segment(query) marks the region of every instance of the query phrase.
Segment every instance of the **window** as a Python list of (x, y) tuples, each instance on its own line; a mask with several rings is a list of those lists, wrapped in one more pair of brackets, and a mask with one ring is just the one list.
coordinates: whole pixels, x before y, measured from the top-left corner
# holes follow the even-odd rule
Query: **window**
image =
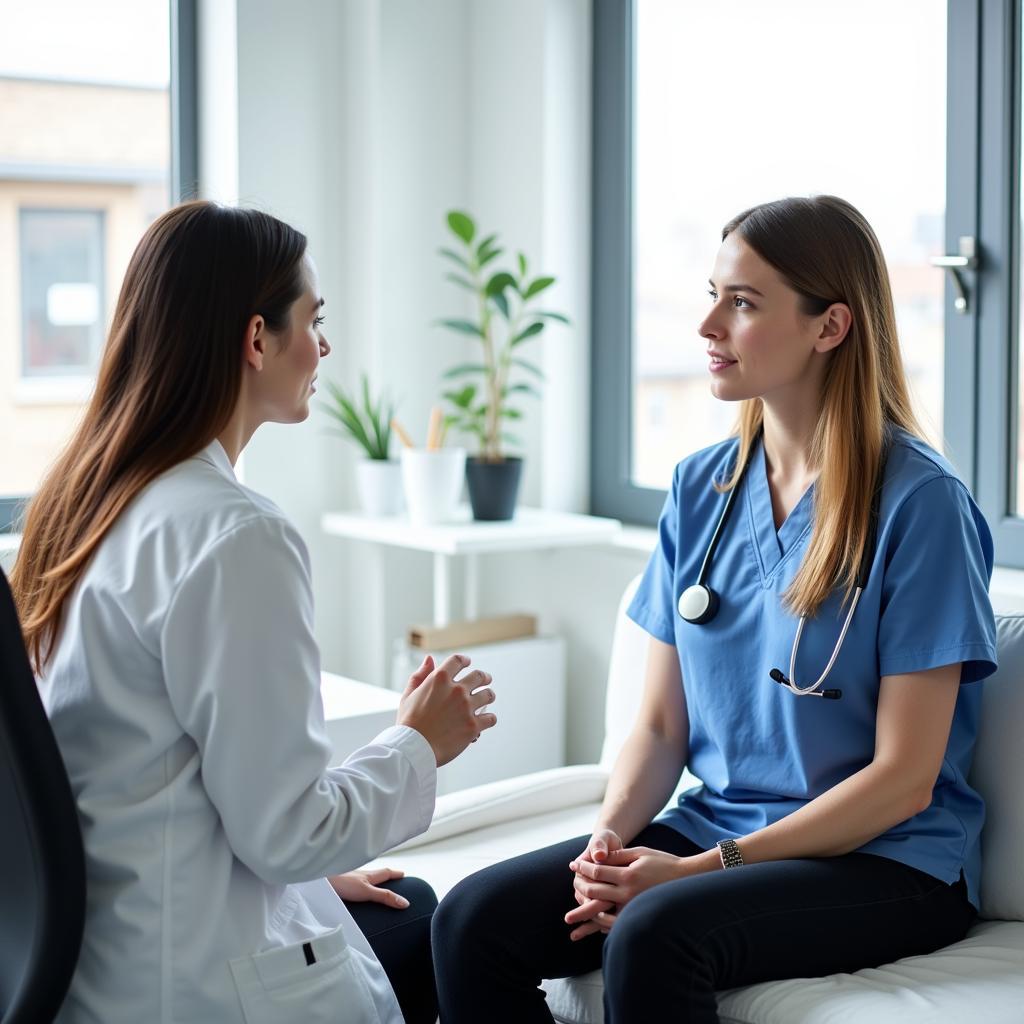
[(21, 213), (20, 250), (22, 330), (22, 372), (23, 376), (92, 374), (101, 345), (104, 314), (103, 250), (104, 244), (104, 211), (40, 209), (23, 209)]
[[(704, 285), (723, 223), (747, 205), (784, 194), (836, 192), (860, 206), (879, 234), (890, 268), (905, 359), (919, 412), (981, 505), (995, 536), (997, 562), (1024, 567), (1024, 349), (1019, 324), (1024, 285), (1021, 137), (1024, 132), (1021, 0), (917, 0), (837, 6), (790, 0), (768, 5), (742, 0), (725, 7), (652, 0), (594, 0), (594, 67), (592, 511), (646, 524), (656, 521), (673, 462), (728, 432), (734, 410), (712, 408), (703, 379), (702, 344), (696, 334)], [(956, 256), (973, 248), (978, 260), (953, 272), (931, 265), (937, 256)], [(839, 131), (843, 145), (829, 145)]]
[(18, 503), (31, 493), (69, 436), (89, 394), (123, 273), (136, 243), (148, 225), (179, 196), (194, 192), (196, 178), (195, 115), (195, 0), (37, 0), (30, 4), (0, 0), (0, 227), (0, 436), (13, 439), (0, 456), (0, 532), (8, 528)]

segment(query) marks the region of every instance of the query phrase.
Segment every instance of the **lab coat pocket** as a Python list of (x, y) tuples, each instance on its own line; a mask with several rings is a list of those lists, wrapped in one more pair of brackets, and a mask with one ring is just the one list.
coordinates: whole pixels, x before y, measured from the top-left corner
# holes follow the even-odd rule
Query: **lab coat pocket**
[(315, 1024), (381, 1024), (358, 958), (353, 956), (340, 927), (308, 942), (286, 946), (232, 960), (230, 965), (247, 1024), (283, 1024), (294, 1021)]

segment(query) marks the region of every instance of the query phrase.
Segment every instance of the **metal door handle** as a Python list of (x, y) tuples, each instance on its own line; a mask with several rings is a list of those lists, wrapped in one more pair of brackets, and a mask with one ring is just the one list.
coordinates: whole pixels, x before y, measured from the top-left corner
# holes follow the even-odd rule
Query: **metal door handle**
[(931, 265), (949, 270), (957, 294), (954, 302), (954, 306), (958, 313), (966, 314), (968, 310), (968, 294), (963, 280), (960, 274), (961, 270), (977, 270), (979, 265), (977, 253), (976, 239), (972, 236), (961, 236), (958, 241), (959, 254), (937, 256), (930, 259)]

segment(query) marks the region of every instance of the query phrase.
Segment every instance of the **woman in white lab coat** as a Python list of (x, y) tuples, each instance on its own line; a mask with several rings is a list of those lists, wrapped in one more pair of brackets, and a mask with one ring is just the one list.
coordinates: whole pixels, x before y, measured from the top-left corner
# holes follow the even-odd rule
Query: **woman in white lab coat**
[[(434, 806), (436, 770), (492, 724), (490, 677), (455, 657), (439, 667), (425, 660), (402, 697), (396, 725), (333, 769), (324, 729), (307, 548), (275, 504), (237, 483), (232, 466), (259, 424), (306, 419), (320, 359), (331, 350), (321, 330), (323, 302), (303, 235), (269, 215), (196, 201), (174, 208), (149, 227), (127, 269), (92, 399), (72, 440), (40, 488), (28, 511), (12, 581), (27, 642), (80, 811), (87, 861), (87, 920), (81, 958), (60, 1019), (71, 1022), (389, 1022), (435, 1019), (427, 938), (432, 903), (409, 907), (379, 876), (343, 875), (428, 826)], [(406, 921), (421, 947), (383, 964), (340, 897), (391, 905), (395, 930)]]

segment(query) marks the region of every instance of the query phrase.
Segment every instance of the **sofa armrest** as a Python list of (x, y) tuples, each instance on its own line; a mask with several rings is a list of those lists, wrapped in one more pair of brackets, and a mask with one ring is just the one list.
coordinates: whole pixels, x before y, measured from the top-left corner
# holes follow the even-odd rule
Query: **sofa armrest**
[(588, 764), (554, 768), (489, 783), (445, 795), (438, 798), (432, 823), (427, 831), (395, 847), (396, 851), (408, 850), (483, 827), (588, 803), (598, 802), (603, 798), (608, 779), (608, 770), (596, 764)]

